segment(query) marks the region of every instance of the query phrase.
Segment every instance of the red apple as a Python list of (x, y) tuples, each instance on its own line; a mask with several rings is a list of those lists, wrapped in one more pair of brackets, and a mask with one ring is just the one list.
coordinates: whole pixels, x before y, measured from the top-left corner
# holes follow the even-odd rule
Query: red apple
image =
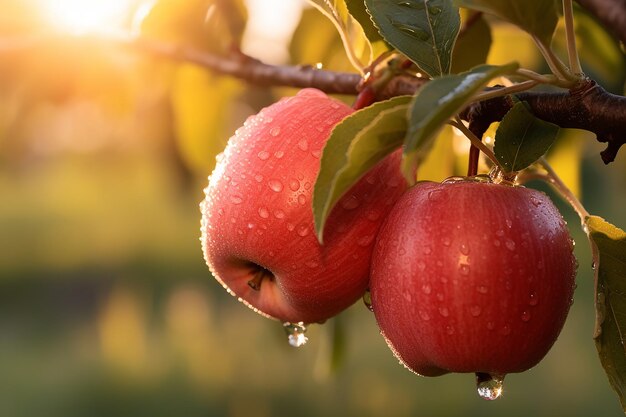
[(370, 285), (373, 311), (382, 333), (393, 352), (407, 368), (421, 375), (435, 376), (451, 372), (476, 372), (479, 379), (501, 378), (508, 373), (525, 371), (538, 363), (546, 354), (560, 333), (572, 300), (576, 267), (572, 241), (561, 215), (545, 194), (528, 188), (467, 180), (452, 180), (443, 183), (421, 182), (406, 192), (393, 208), (380, 230), (373, 255)]
[(324, 321), (354, 303), (366, 291), (373, 243), (384, 216), (407, 187), (399, 171), (399, 153), (392, 154), (365, 176), (340, 200), (328, 219), (323, 247), (318, 242), (314, 232), (312, 206), (312, 191), (319, 169), (322, 149), (333, 127), (352, 112), (351, 108), (317, 90), (305, 89), (294, 97), (281, 100), (247, 120), (230, 140), (210, 179), (202, 206), (202, 242), (205, 259), (214, 276), (228, 291), (259, 313), (282, 321), (307, 323)]

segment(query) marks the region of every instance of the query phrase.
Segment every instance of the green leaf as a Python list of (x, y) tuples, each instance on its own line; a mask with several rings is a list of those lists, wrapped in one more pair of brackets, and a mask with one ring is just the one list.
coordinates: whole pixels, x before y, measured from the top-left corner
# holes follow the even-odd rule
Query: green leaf
[(373, 23), (366, 9), (364, 0), (345, 0), (349, 12), (359, 23), (363, 29), (366, 36), (372, 45), (373, 59), (392, 48), (385, 41), (378, 31), (378, 30)]
[(404, 151), (402, 165), (402, 170), (409, 184), (413, 184), (415, 180), (415, 170), (427, 155), (431, 148), (437, 133), (452, 117), (462, 110), (475, 94), (485, 87), (489, 81), (496, 77), (514, 72), (518, 67), (518, 63), (511, 63), (503, 66), (482, 65), (462, 74), (445, 76), (432, 80), (419, 90), (412, 102), (409, 112), (409, 129), (404, 144)]
[(519, 171), (529, 166), (545, 154), (554, 142), (559, 132), (559, 126), (536, 118), (528, 109), (526, 103), (518, 102), (509, 110), (500, 123), (496, 131), (494, 150), (497, 159), (505, 172)]
[(407, 125), (406, 116), (411, 96), (399, 96), (386, 101), (376, 103), (368, 107), (358, 111), (346, 118), (334, 128), (324, 148), (321, 160), (320, 170), (315, 184), (313, 198), (313, 208), (315, 228), (319, 241), (323, 243), (323, 233), (325, 222), (333, 207), (345, 192), (363, 176), (374, 165), (401, 145), (406, 133)]
[(452, 51), (460, 26), (460, 17), (458, 9), (452, 5), (452, 0), (364, 0), (374, 23), (385, 40), (419, 66), (420, 69), (432, 77), (448, 74), (450, 72)]
[(159, 0), (154, 3), (145, 16), (137, 25), (143, 35), (155, 40), (164, 40), (181, 44), (216, 53), (224, 53), (234, 44), (238, 45), (242, 37), (246, 25), (247, 13), (243, 0), (191, 0), (183, 2), (174, 0)]
[(452, 65), (451, 72), (456, 74), (470, 69), (486, 62), (489, 53), (492, 40), (490, 27), (481, 14), (469, 27), (462, 35), (458, 37), (452, 55)]
[(291, 59), (291, 64), (295, 65), (299, 65), (303, 63), (322, 63), (324, 68), (336, 71), (350, 72), (354, 70), (353, 67), (347, 59), (341, 40), (337, 35), (337, 30), (330, 20), (315, 8), (306, 8), (303, 12), (299, 23), (291, 38), (289, 49), (289, 55)]
[(335, 26), (341, 37), (348, 58), (354, 67), (361, 72), (373, 59), (374, 52), (372, 46), (359, 22), (349, 13), (345, 0), (310, 0), (308, 1), (327, 17)]
[(558, 11), (557, 0), (454, 0), (455, 4), (458, 6), (480, 11), (494, 15), (519, 27), (530, 34), (535, 36), (541, 40), (544, 45), (549, 46), (558, 21)]
[(626, 233), (598, 216), (591, 216), (586, 219), (586, 224), (593, 242), (596, 285), (596, 325), (594, 336), (596, 347), (602, 364), (608, 377), (610, 384), (617, 393), (624, 411), (626, 411), (626, 354), (624, 336), (626, 332)]

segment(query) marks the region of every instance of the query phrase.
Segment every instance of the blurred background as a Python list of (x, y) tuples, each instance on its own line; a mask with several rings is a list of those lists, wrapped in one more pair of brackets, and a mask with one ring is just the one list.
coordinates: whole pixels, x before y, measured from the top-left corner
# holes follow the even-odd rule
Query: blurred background
[[(509, 416), (619, 416), (623, 414), (600, 366), (593, 342), (593, 279), (588, 245), (573, 211), (554, 198), (570, 224), (580, 265), (575, 300), (563, 333), (544, 361), (527, 373), (507, 376), (503, 398), (490, 404), (477, 397), (472, 374), (427, 378), (416, 377), (397, 363), (380, 336), (373, 316), (360, 302), (328, 324), (311, 326), (308, 345), (298, 349), (289, 347), (281, 325), (254, 314), (225, 293), (205, 267), (199, 243), (199, 210), (206, 179), (229, 136), (251, 113), (296, 90), (252, 87), (187, 64), (177, 63), (126, 47), (113, 39), (121, 32), (191, 46), (213, 53), (225, 53), (228, 43), (241, 37), (243, 51), (271, 63), (318, 64), (337, 70), (350, 70), (334, 28), (320, 13), (297, 0), (233, 1), (215, 12), (216, 0), (91, 0), (0, 0), (0, 317), (0, 417), (227, 416), (416, 416), (420, 415)], [(592, 212), (626, 229), (626, 156), (622, 150), (613, 164), (604, 167), (598, 154), (604, 148), (585, 132), (565, 131), (549, 156), (554, 167)], [(610, 91), (623, 95), (626, 70), (624, 51), (591, 18), (577, 12), (577, 32), (585, 71)], [(487, 61), (498, 65), (515, 59), (535, 71), (547, 71), (529, 39), (511, 26), (491, 21), (478, 36), (493, 39)], [(435, 180), (464, 171), (467, 145), (451, 131), (444, 131), (423, 174)], [(553, 45), (562, 52), (561, 28)]]

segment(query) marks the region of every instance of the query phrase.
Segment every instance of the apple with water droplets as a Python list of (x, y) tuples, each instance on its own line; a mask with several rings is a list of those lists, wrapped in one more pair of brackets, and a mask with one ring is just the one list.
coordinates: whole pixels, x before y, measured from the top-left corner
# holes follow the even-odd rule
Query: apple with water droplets
[(400, 156), (397, 152), (384, 159), (343, 196), (329, 216), (325, 229), (324, 246), (319, 244), (314, 232), (312, 205), (313, 187), (319, 170), (321, 153), (333, 127), (353, 111), (350, 107), (314, 89), (305, 89), (293, 97), (283, 99), (248, 119), (230, 140), (221, 156), (205, 190), (206, 197), (202, 204), (202, 246), (206, 262), (216, 279), (231, 293), (259, 313), (285, 322), (302, 323), (321, 322), (335, 315), (358, 300), (367, 289), (371, 256), (375, 237), (385, 215), (407, 187), (399, 171)]
[[(409, 369), (424, 376), (436, 376), (451, 372), (476, 373), (480, 396), (491, 399), (500, 394), (503, 375), (527, 370), (537, 364), (551, 348), (562, 328), (572, 301), (577, 263), (573, 254), (573, 243), (562, 216), (547, 196), (537, 190), (471, 178), (456, 178), (441, 183), (420, 182), (406, 192), (396, 204), (381, 227), (373, 254), (370, 286), (372, 307), (382, 334), (398, 359)], [(497, 381), (491, 388), (485, 388), (488, 381)]]

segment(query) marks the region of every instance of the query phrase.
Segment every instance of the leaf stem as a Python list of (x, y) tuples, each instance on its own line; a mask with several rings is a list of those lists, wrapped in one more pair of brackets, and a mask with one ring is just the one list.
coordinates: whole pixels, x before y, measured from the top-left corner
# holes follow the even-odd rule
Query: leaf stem
[(365, 66), (356, 55), (356, 54), (352, 46), (353, 42), (348, 38), (348, 28), (346, 28), (335, 6), (329, 1), (325, 1), (323, 2), (328, 9), (325, 8), (320, 4), (315, 1), (310, 1), (311, 4), (331, 20), (331, 21), (336, 28), (341, 40), (348, 59), (354, 68), (363, 76), (365, 72)]
[(570, 204), (579, 217), (581, 222), (582, 227), (586, 230), (586, 220), (590, 215), (589, 213), (578, 199), (556, 173), (544, 157), (542, 157), (538, 160), (538, 164), (547, 172), (545, 173), (535, 171), (523, 174), (524, 182), (533, 179), (541, 179), (547, 183), (560, 194), (562, 198)]
[(543, 43), (540, 39), (533, 35), (533, 39), (554, 75), (558, 78), (565, 81), (569, 81), (568, 85), (573, 83), (578, 77), (573, 76), (569, 70), (561, 60), (556, 56), (551, 48)]
[(532, 80), (536, 81), (543, 84), (557, 84), (559, 80), (557, 77), (551, 74), (547, 75), (538, 73), (534, 71), (525, 68), (521, 68), (516, 71), (516, 75)]
[(499, 163), (493, 151), (465, 126), (461, 119), (457, 115), (454, 120), (449, 121), (448, 123), (453, 126), (460, 130), (470, 141), (473, 145), (485, 154), (494, 164), (499, 166)]
[(582, 75), (583, 73), (578, 54), (576, 44), (576, 40), (574, 26), (574, 22), (572, 0), (563, 0), (563, 10), (565, 25), (568, 55), (570, 70), (577, 75)]
[(472, 101), (481, 101), (504, 96), (511, 94), (525, 91), (530, 89), (541, 83), (535, 80), (529, 80), (506, 87), (491, 90), (487, 91), (483, 91), (479, 93), (474, 96)]

